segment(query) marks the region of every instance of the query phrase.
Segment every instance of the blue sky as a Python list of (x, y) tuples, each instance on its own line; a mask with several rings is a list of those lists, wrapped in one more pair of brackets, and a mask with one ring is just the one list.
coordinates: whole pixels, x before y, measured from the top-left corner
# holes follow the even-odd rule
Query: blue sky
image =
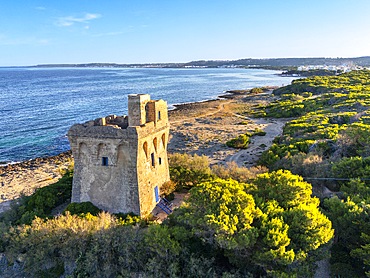
[(195, 60), (229, 60), (245, 58), (310, 57), (353, 57), (370, 55), (370, 0), (192, 0), (30, 0), (11, 1), (0, 0), (0, 66), (9, 66), (60, 63), (82, 63), (97, 62), (130, 63), (183, 62)]

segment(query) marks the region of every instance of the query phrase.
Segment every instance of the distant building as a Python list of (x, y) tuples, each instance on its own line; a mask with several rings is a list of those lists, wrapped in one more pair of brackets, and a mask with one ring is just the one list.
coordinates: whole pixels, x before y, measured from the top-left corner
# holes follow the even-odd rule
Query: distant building
[(127, 213), (132, 212), (141, 216), (145, 216), (151, 213), (159, 200), (160, 189), (163, 183), (169, 181), (169, 172), (167, 154), (167, 146), (169, 135), (169, 128), (167, 104), (164, 100), (151, 100), (148, 94), (128, 95), (128, 116), (118, 117), (114, 115), (81, 124), (73, 125), (68, 132), (68, 136), (75, 162), (72, 195), (72, 202), (85, 202), (89, 201), (99, 208), (114, 213)]
[(309, 65), (301, 66), (297, 67), (297, 70), (300, 71), (319, 70), (326, 70), (342, 72), (348, 72), (354, 70), (360, 70), (365, 68), (358, 66), (352, 63), (347, 63), (349, 64), (337, 65), (329, 65), (331, 66), (325, 65)]

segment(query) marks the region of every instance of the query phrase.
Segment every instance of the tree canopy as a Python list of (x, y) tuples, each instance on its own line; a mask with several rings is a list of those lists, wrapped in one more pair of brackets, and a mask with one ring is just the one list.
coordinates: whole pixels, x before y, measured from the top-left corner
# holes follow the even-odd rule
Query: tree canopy
[(185, 207), (180, 209), (172, 218), (179, 224), (190, 228), (193, 235), (200, 238), (205, 242), (222, 250), (224, 255), (234, 264), (241, 268), (248, 267), (261, 270), (267, 273), (286, 273), (295, 271), (293, 265), (304, 264), (308, 256), (315, 256), (315, 251), (330, 241), (334, 233), (329, 220), (318, 208), (319, 200), (311, 196), (311, 185), (287, 171), (280, 171), (258, 175), (256, 179), (250, 184), (240, 183), (236, 181), (219, 179), (202, 183), (191, 189), (191, 195)]

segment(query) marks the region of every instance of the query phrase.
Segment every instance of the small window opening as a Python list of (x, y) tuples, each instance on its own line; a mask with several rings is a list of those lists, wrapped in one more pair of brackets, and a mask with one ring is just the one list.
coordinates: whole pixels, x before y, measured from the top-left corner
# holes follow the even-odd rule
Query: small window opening
[(153, 168), (155, 165), (155, 157), (154, 153), (151, 153), (151, 161)]
[(161, 111), (158, 111), (158, 120), (162, 119), (161, 118)]
[(104, 166), (108, 166), (108, 157), (102, 157), (102, 165)]
[(162, 164), (162, 160), (160, 156), (158, 160), (159, 164), (160, 166)]

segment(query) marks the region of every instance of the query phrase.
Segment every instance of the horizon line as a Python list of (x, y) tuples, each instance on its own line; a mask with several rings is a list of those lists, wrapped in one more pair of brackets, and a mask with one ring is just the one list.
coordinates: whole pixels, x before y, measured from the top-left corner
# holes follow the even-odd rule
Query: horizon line
[(14, 65), (4, 66), (0, 66), (0, 68), (11, 68), (31, 67), (54, 66), (65, 66), (70, 65), (75, 66), (84, 65), (103, 64), (110, 65), (127, 66), (150, 65), (183, 64), (183, 65), (196, 62), (235, 62), (243, 60), (277, 60), (282, 59), (280, 60), (299, 59), (333, 59), (331, 60), (349, 59), (370, 58), (370, 54), (369, 56), (344, 57), (280, 57), (258, 58), (251, 58), (253, 57), (234, 59), (213, 59), (207, 60), (203, 59), (199, 60), (194, 60), (186, 62), (154, 62), (132, 63), (128, 63), (106, 62), (91, 62), (69, 63), (45, 63), (30, 65), (20, 65), (16, 66)]

